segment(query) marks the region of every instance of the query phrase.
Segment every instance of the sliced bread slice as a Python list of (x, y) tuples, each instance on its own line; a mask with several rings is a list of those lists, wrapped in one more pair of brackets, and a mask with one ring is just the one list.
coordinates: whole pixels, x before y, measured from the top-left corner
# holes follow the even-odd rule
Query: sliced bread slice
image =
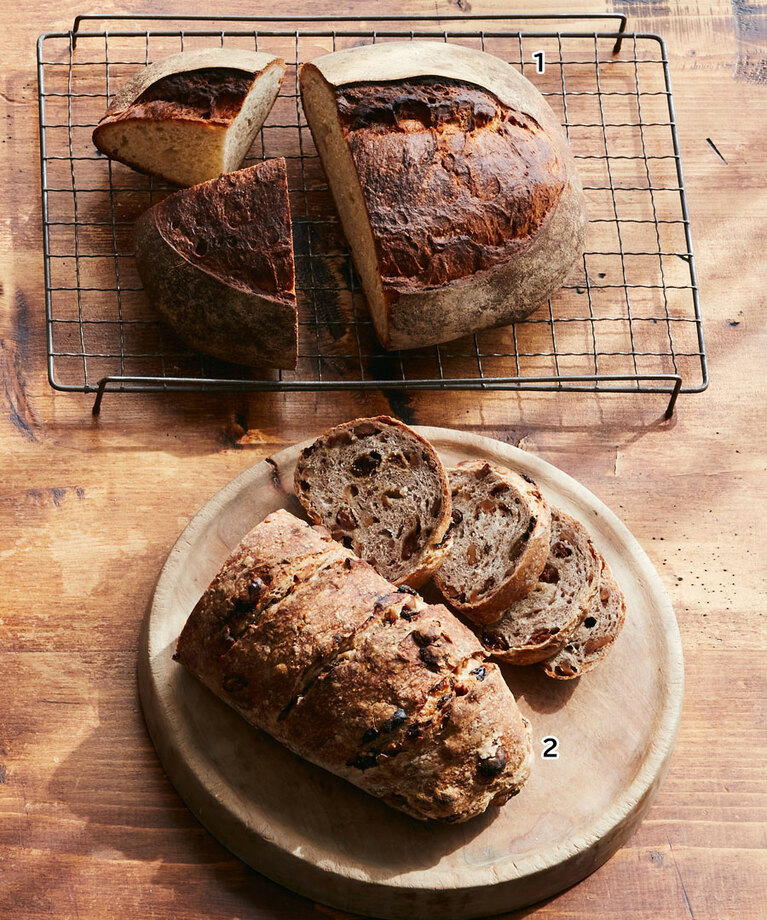
[(536, 584), (548, 557), (551, 531), (551, 514), (547, 503), (533, 481), (505, 467), (480, 460), (462, 462), (448, 471), (452, 504), (452, 548), (434, 578), (435, 583), (450, 605), (477, 623), (490, 623), (498, 619), (510, 604), (525, 596)]
[(584, 527), (559, 509), (551, 508), (551, 539), (548, 557), (539, 579), (528, 595), (510, 606), (498, 621), (483, 628), (480, 637), (484, 646), (495, 658), (519, 665), (530, 664), (547, 658), (571, 636), (593, 603), (598, 589), (601, 562)]
[(550, 677), (558, 679), (572, 679), (590, 671), (608, 654), (625, 621), (625, 599), (606, 561), (602, 558), (598, 592), (586, 614), (566, 644), (559, 649), (556, 654), (541, 663), (544, 672)]
[(137, 73), (119, 89), (107, 111), (93, 132), (93, 143), (103, 153), (136, 169), (184, 186), (197, 184), (239, 167), (274, 103), (285, 72), (285, 61), (272, 55), (233, 49), (208, 48), (175, 54), (157, 61)]
[(392, 418), (381, 416), (353, 420), (330, 429), (302, 452), (295, 470), (295, 492), (311, 519), (328, 527), (333, 535), (374, 567), (380, 574), (393, 583), (417, 587), (424, 583), (444, 561), (449, 543), (445, 538), (451, 518), (451, 502), (447, 474), (437, 453), (429, 443), (406, 425)]
[(141, 215), (135, 225), (135, 248), (138, 271), (150, 300), (183, 340), (195, 349), (227, 361), (264, 367), (295, 368), (297, 360), (297, 315), (291, 226), (285, 160), (268, 160), (188, 189), (179, 190)]

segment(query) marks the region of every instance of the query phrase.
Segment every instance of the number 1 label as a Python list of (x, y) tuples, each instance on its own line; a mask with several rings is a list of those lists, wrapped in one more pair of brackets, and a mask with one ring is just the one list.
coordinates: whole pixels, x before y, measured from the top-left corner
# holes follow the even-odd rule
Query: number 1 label
[(534, 53), (533, 52), (532, 57), (536, 63), (536, 74), (545, 74), (545, 55), (544, 51), (538, 51)]

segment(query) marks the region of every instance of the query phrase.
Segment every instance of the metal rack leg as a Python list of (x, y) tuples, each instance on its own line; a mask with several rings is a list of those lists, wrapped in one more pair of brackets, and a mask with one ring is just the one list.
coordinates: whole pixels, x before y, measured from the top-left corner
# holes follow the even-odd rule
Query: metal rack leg
[(102, 378), (99, 382), (96, 398), (92, 410), (92, 415), (97, 417), (100, 413), (101, 405), (103, 397), (108, 380), (108, 378)]
[(673, 415), (677, 399), (681, 389), (682, 381), (681, 376), (677, 375), (675, 378), (675, 382), (667, 408), (664, 417), (669, 420)]
[(618, 31), (618, 35), (612, 51), (613, 56), (617, 55), (620, 51), (622, 44), (623, 38), (627, 23), (627, 16), (623, 15), (621, 18)]

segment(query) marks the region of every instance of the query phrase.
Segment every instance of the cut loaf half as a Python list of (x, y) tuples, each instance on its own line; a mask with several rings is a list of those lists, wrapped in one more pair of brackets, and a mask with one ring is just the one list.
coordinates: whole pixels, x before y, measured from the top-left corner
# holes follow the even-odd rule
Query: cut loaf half
[(484, 627), (480, 637), (485, 649), (498, 659), (519, 665), (531, 664), (548, 658), (570, 638), (593, 604), (598, 590), (601, 561), (584, 527), (559, 509), (551, 508), (551, 541), (547, 560), (536, 584), (526, 596), (509, 606), (498, 621)]
[(297, 316), (291, 227), (285, 159), (267, 160), (191, 188), (179, 190), (141, 215), (135, 225), (135, 248), (138, 271), (150, 300), (182, 339), (197, 350), (231, 362), (270, 368), (295, 368), (297, 360)]
[(452, 504), (452, 545), (447, 558), (434, 577), (435, 583), (450, 605), (477, 623), (490, 623), (498, 619), (509, 605), (523, 597), (535, 586), (547, 560), (550, 542), (551, 516), (548, 505), (534, 482), (507, 468), (481, 460), (463, 462), (448, 471)]
[(326, 526), (334, 536), (373, 566), (378, 573), (393, 583), (418, 587), (430, 577), (443, 561), (449, 548), (446, 535), (451, 518), (451, 503), (447, 475), (438, 454), (426, 440), (402, 423), (391, 417), (359, 418), (330, 429), (304, 450), (297, 463), (295, 474), (295, 492), (312, 521)]
[(538, 91), (510, 65), (494, 56), (470, 48), (438, 42), (389, 42), (338, 51), (302, 65), (299, 86), (304, 110), (328, 180), (380, 342), (388, 349), (418, 347), (451, 340), (484, 328), (511, 323), (527, 316), (560, 288), (582, 253), (585, 230), (584, 196), (570, 149), (555, 115)]
[(285, 72), (285, 61), (272, 55), (235, 49), (209, 48), (178, 53), (154, 62), (136, 74), (118, 90), (106, 113), (93, 132), (93, 142), (103, 153), (136, 169), (184, 186), (194, 185), (239, 168), (275, 100)]

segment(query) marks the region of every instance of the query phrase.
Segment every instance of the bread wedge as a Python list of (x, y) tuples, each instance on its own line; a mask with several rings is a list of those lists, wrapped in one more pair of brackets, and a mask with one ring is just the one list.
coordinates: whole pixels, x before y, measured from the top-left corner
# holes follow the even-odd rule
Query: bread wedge
[(179, 53), (161, 59), (144, 68), (119, 88), (105, 114), (93, 132), (94, 145), (106, 155), (138, 170), (183, 186), (194, 185), (239, 168), (276, 98), (285, 72), (285, 61), (272, 55), (235, 49), (207, 48)]
[(463, 461), (448, 471), (452, 505), (451, 548), (445, 560), (434, 576), (435, 583), (449, 605), (479, 624), (490, 623), (500, 618), (509, 605), (523, 597), (535, 586), (547, 560), (550, 545), (551, 516), (548, 504), (533, 481), (507, 468), (481, 460)]
[(581, 621), (566, 643), (551, 657), (541, 662), (541, 667), (548, 676), (557, 679), (573, 679), (593, 669), (608, 654), (624, 623), (626, 610), (624, 597), (606, 561), (600, 555), (601, 569), (597, 594)]
[(491, 54), (444, 42), (385, 42), (337, 51), (304, 64), (300, 72), (301, 98), (381, 344), (387, 349), (414, 348), (447, 341), (481, 329), (522, 320), (559, 289), (582, 256), (586, 222), (583, 192), (572, 154), (556, 117), (539, 92), (515, 68)]
[(291, 227), (285, 160), (276, 158), (176, 192), (141, 215), (135, 225), (135, 251), (138, 270), (150, 301), (185, 342), (199, 351), (227, 361), (266, 368), (295, 368), (297, 360), (297, 315)]
[(485, 649), (497, 659), (520, 665), (531, 664), (549, 657), (571, 637), (593, 603), (598, 591), (601, 561), (584, 527), (560, 509), (551, 508), (551, 540), (547, 561), (537, 582), (527, 595), (510, 606), (497, 621), (482, 628), (480, 638)]
[(442, 563), (450, 546), (446, 536), (451, 517), (451, 503), (447, 475), (436, 450), (424, 439), (397, 419), (382, 416), (353, 420), (330, 429), (304, 450), (297, 463), (294, 482), (296, 494), (311, 520), (327, 526), (335, 538), (343, 542), (391, 582), (417, 587), (424, 583)]
[(517, 794), (529, 775), (532, 760), (530, 726), (522, 716), (496, 665), (488, 661), (475, 636), (442, 605), (431, 606), (412, 593), (397, 590), (363, 561), (332, 540), (324, 528), (312, 527), (282, 510), (271, 514), (242, 540), (194, 608), (178, 640), (176, 659), (252, 725), (267, 731), (295, 753), (383, 799), (388, 804), (420, 820), (463, 822)]

